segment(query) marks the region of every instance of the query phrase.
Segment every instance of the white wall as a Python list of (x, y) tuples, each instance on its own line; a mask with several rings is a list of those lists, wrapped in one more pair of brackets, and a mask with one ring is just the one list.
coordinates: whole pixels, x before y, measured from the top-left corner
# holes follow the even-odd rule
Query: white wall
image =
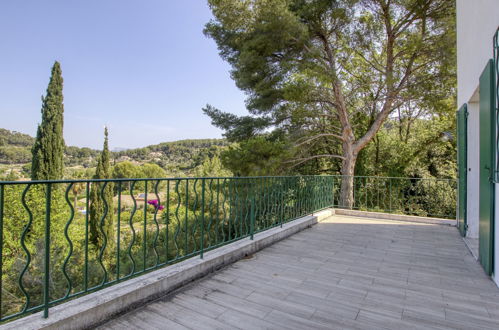
[(467, 160), (468, 164), (467, 175), (467, 221), (468, 229), (466, 235), (471, 238), (478, 238), (479, 226), (479, 206), (478, 202), (479, 190), (479, 134), (477, 134), (479, 131), (479, 103), (475, 102), (470, 102), (468, 105), (468, 139)]
[(478, 79), (488, 60), (493, 57), (492, 39), (499, 24), (499, 0), (457, 0), (457, 56), (458, 68), (457, 72), (458, 80), (458, 107), (470, 100), (478, 86)]
[[(468, 110), (470, 114), (468, 118), (468, 170), (468, 195), (467, 216), (469, 228), (467, 234), (471, 237), (478, 237), (478, 232), (479, 178), (478, 174), (479, 166), (479, 142), (478, 99), (479, 78), (488, 60), (493, 57), (493, 37), (499, 25), (499, 0), (456, 0), (457, 10), (457, 33), (458, 93), (457, 104), (459, 108), (463, 103), (468, 103)], [(494, 280), (499, 287), (499, 185), (496, 185), (496, 192), (495, 229), (494, 238), (495, 236), (494, 259), (497, 276), (493, 275)]]

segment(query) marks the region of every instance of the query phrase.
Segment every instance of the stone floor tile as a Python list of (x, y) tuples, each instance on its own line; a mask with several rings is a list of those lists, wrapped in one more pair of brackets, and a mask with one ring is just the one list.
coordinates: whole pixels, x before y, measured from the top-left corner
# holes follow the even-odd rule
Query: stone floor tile
[(155, 302), (110, 321), (100, 328), (122, 329), (126, 328), (151, 329), (167, 326), (209, 329), (221, 328), (268, 329), (453, 329), (499, 329), (499, 289), (486, 275), (467, 249), (456, 228), (446, 226), (335, 216), (244, 259)]

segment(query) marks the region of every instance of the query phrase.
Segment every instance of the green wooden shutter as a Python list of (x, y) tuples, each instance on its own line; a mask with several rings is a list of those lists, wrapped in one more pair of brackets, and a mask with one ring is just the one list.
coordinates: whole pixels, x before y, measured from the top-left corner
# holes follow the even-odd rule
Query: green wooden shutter
[(479, 258), (481, 263), (487, 274), (491, 275), (493, 270), (494, 210), (494, 186), (493, 179), (495, 175), (494, 165), (495, 151), (495, 95), (494, 91), (495, 87), (495, 81), (493, 60), (489, 60), (487, 65), (480, 78), (480, 143), (479, 196)]

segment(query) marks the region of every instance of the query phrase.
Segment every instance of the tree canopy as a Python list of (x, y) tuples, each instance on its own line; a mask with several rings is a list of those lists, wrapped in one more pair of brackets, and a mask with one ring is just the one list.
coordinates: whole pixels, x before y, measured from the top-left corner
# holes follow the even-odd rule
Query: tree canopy
[(38, 126), (36, 139), (32, 149), (32, 163), (31, 174), (33, 180), (51, 180), (62, 179), (63, 175), (63, 158), (65, 145), (63, 137), (63, 114), (64, 110), (63, 99), (63, 81), (61, 68), (59, 62), (56, 61), (53, 66), (50, 80), (45, 97), (42, 97), (42, 123)]
[[(299, 149), (293, 161), (296, 165), (319, 159), (336, 159), (341, 161), (341, 174), (351, 178), (360, 151), (371, 141), (387, 119), (399, 109), (415, 108), (424, 110), (431, 107), (432, 114), (437, 113), (438, 100), (453, 93), (454, 85), (454, 3), (446, 0), (252, 0), (209, 0), (209, 4), (215, 18), (206, 25), (205, 33), (216, 41), (221, 55), (232, 67), (231, 74), (238, 87), (248, 93), (247, 106), (251, 116), (239, 117), (225, 113), (211, 106), (204, 109), (215, 125), (225, 130), (227, 138), (241, 140), (269, 128), (283, 129)], [(346, 206), (351, 205), (353, 196), (352, 180), (343, 180), (342, 201)], [(317, 152), (316, 144), (329, 144), (330, 148), (322, 153)]]
[[(114, 212), (113, 203), (113, 183), (92, 183), (92, 186), (90, 194), (90, 216), (89, 220), (90, 228), (90, 241), (95, 246), (101, 248), (105, 245), (111, 246), (113, 242), (114, 232), (113, 216)], [(102, 153), (99, 158), (95, 174), (94, 179), (111, 179), (111, 172), (109, 151), (108, 142), (108, 130), (106, 126), (104, 133), (105, 137)]]

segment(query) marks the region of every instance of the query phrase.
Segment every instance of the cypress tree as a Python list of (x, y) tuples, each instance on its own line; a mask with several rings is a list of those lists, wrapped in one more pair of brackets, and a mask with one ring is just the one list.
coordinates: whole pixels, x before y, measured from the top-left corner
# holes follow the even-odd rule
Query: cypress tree
[[(113, 200), (113, 186), (111, 182), (107, 184), (103, 191), (102, 190), (104, 183), (93, 183), (90, 195), (90, 215), (89, 219), (90, 225), (90, 241), (97, 247), (102, 247), (105, 233), (107, 240), (106, 246), (111, 247), (114, 242), (114, 236), (113, 217), (114, 213)], [(105, 134), (103, 150), (99, 158), (94, 179), (107, 179), (111, 178), (110, 160), (110, 156), (108, 144), (108, 131), (106, 126), (104, 134)], [(105, 216), (105, 209), (106, 211), (104, 200), (107, 204), (108, 210)], [(102, 232), (101, 229), (101, 221), (103, 221), (102, 226)]]
[(52, 68), (51, 76), (45, 97), (42, 96), (42, 121), (37, 130), (36, 140), (32, 148), (32, 163), (31, 176), (33, 180), (55, 180), (63, 178), (63, 157), (65, 145), (63, 137), (63, 114), (64, 110), (63, 101), (63, 81), (61, 68), (59, 62), (56, 61)]

